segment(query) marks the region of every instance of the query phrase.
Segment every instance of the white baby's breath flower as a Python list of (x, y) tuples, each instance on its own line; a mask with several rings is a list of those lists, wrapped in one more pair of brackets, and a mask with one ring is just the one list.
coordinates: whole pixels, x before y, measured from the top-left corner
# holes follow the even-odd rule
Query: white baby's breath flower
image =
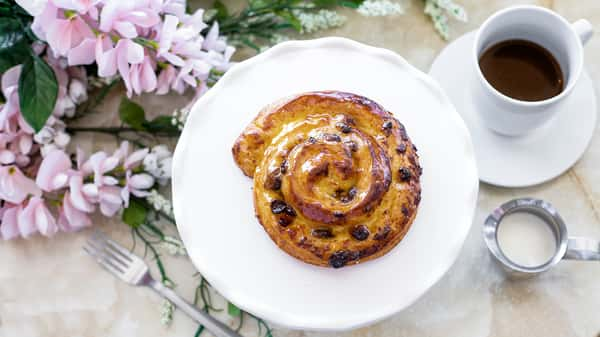
[(172, 205), (170, 201), (162, 195), (155, 189), (150, 191), (150, 195), (146, 196), (146, 200), (150, 203), (154, 210), (161, 211), (166, 214), (170, 216), (172, 215)]
[(171, 177), (172, 155), (168, 148), (164, 145), (159, 145), (152, 148), (150, 152), (145, 156), (143, 160), (143, 164), (144, 170), (153, 176), (157, 180), (160, 185), (165, 185)]
[(172, 125), (177, 126), (181, 131), (187, 119), (190, 109), (186, 107), (187, 108), (178, 109), (174, 110), (172, 114), (172, 120), (171, 118)]
[(435, 28), (444, 39), (449, 39), (448, 15), (460, 21), (466, 22), (468, 19), (467, 14), (463, 7), (456, 4), (451, 0), (426, 0), (424, 12), (431, 17)]
[(300, 22), (302, 27), (301, 33), (313, 33), (317, 31), (338, 27), (342, 26), (346, 21), (346, 17), (341, 15), (334, 11), (322, 9), (315, 13), (309, 13), (303, 12), (295, 13)]
[(366, 0), (361, 4), (357, 10), (361, 15), (366, 16), (388, 16), (401, 14), (405, 13), (403, 7), (398, 3), (393, 2), (388, 0)]
[(171, 323), (173, 318), (174, 306), (171, 302), (167, 300), (163, 300), (163, 301), (160, 306), (160, 316), (161, 316), (160, 320), (161, 324), (165, 326), (169, 326)]
[(171, 255), (176, 256), (183, 256), (187, 255), (187, 253), (182, 242), (178, 239), (174, 237), (169, 236), (165, 236), (163, 241), (160, 243), (161, 247)]

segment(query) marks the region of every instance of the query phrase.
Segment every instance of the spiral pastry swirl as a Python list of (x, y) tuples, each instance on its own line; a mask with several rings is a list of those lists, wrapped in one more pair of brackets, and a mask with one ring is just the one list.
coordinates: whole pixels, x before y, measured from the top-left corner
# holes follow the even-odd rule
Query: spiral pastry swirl
[(411, 142), (403, 125), (378, 104), (364, 97), (345, 92), (328, 91), (307, 93), (284, 99), (265, 107), (237, 139), (232, 149), (235, 161), (245, 175), (254, 178), (254, 203), (257, 217), (273, 241), (287, 253), (307, 263), (337, 268), (375, 258), (391, 250), (406, 234), (415, 216), (420, 199), (420, 168), (416, 148)]

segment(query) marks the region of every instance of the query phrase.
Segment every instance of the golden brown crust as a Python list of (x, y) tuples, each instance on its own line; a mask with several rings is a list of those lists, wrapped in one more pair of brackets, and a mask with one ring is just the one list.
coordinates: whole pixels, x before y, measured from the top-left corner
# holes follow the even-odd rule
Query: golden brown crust
[(403, 125), (378, 104), (364, 97), (348, 93), (329, 91), (307, 93), (284, 99), (265, 107), (237, 139), (232, 149), (235, 162), (247, 176), (254, 178), (254, 200), (256, 216), (273, 241), (282, 249), (294, 257), (311, 264), (336, 267), (363, 262), (383, 255), (400, 242), (413, 222), (420, 199), (420, 178), (421, 170), (415, 148), (408, 137)]

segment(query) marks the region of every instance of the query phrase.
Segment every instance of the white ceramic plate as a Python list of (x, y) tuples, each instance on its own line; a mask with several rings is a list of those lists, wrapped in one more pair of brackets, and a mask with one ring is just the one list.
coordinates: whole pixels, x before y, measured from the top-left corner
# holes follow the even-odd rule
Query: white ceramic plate
[(472, 81), (476, 80), (472, 63), (470, 62), (476, 30), (462, 36), (451, 43), (440, 53), (433, 63), (429, 72), (443, 87), (465, 121), (471, 133), (475, 147), (475, 153), (481, 181), (495, 185), (507, 187), (523, 187), (543, 183), (560, 175), (570, 168), (583, 155), (591, 140), (596, 124), (596, 99), (592, 81), (585, 69), (574, 89), (551, 121), (530, 134), (518, 137), (510, 137), (497, 134), (485, 126), (479, 118), (477, 109), (468, 89), (472, 86)]
[[(175, 152), (173, 172), (173, 194), (175, 214), (181, 236), (191, 259), (199, 271), (223, 295), (241, 308), (276, 324), (292, 328), (322, 330), (343, 330), (363, 326), (392, 315), (411, 304), (441, 278), (457, 257), (471, 225), (477, 197), (478, 183), (473, 147), (466, 127), (439, 86), (429, 77), (416, 69), (395, 53), (341, 38), (325, 38), (311, 41), (283, 43), (258, 56), (234, 66), (193, 108)], [(273, 243), (255, 218), (252, 199), (251, 180), (243, 175), (233, 161), (231, 147), (239, 134), (263, 106), (281, 97), (296, 93), (326, 89), (346, 91), (366, 96), (381, 104), (405, 124), (409, 135), (418, 148), (423, 168), (422, 199), (416, 219), (406, 237), (387, 255), (369, 262), (336, 270), (308, 265), (287, 255)]]

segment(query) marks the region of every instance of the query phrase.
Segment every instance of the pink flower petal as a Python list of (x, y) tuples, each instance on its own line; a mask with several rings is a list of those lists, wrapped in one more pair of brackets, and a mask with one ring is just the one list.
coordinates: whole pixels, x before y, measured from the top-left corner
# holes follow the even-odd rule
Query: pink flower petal
[(116, 185), (118, 184), (118, 180), (115, 178), (111, 176), (104, 176), (102, 180), (102, 184), (104, 185), (108, 185), (113, 186), (111, 185)]
[(217, 22), (215, 20), (215, 22), (207, 34), (206, 33), (205, 39), (203, 43), (203, 49), (206, 50), (210, 50), (214, 49), (218, 39), (219, 35), (219, 26)]
[(157, 85), (157, 78), (154, 70), (150, 62), (148, 57), (142, 65), (140, 76), (140, 80), (143, 91), (148, 92), (154, 91)]
[(100, 189), (100, 209), (102, 214), (108, 217), (115, 216), (116, 212), (120, 210), (122, 206), (122, 200), (120, 194), (120, 188), (113, 186), (105, 186)]
[(128, 170), (137, 167), (146, 156), (149, 152), (149, 149), (145, 148), (146, 149), (141, 149), (134, 152), (130, 155), (127, 158), (124, 163), (124, 168)]
[[(135, 64), (140, 63), (144, 60), (144, 50), (142, 46), (130, 40), (121, 40), (119, 42), (123, 41), (123, 47), (125, 51), (125, 55), (119, 56), (121, 57), (126, 56), (126, 61), (131, 64)], [(119, 47), (117, 44), (117, 48)]]
[(160, 18), (157, 13), (156, 13), (149, 8), (140, 8), (140, 9), (130, 12), (126, 15), (123, 19), (131, 22), (140, 27), (149, 28), (159, 23), (160, 22)]
[(82, 192), (85, 197), (91, 200), (96, 200), (98, 199), (99, 191), (98, 186), (94, 184), (90, 183), (86, 184), (84, 184), (82, 188)]
[(160, 33), (159, 48), (159, 55), (166, 52), (170, 49), (177, 26), (179, 22), (178, 18), (172, 15), (165, 15), (162, 29)]
[(82, 192), (83, 180), (81, 176), (73, 176), (70, 180), (70, 200), (74, 207), (81, 211), (85, 212), (90, 213), (94, 211), (94, 205), (89, 202), (84, 196)]
[(136, 94), (140, 94), (142, 91), (139, 72), (140, 72), (140, 65), (135, 65), (131, 66), (129, 74), (128, 74), (131, 87), (132, 91)]
[(120, 33), (123, 37), (128, 38), (134, 38), (138, 35), (137, 31), (135, 27), (132, 23), (125, 21), (117, 21), (119, 22), (115, 22), (113, 26), (116, 31)]
[(81, 211), (74, 207), (70, 200), (69, 192), (66, 192), (63, 201), (63, 206), (61, 212), (61, 217), (59, 220), (59, 225), (62, 231), (70, 232), (82, 229), (82, 228), (91, 226), (91, 221), (87, 214)]
[(142, 198), (147, 196), (151, 194), (150, 192), (141, 190), (133, 189), (131, 192), (131, 194), (136, 195), (134, 196)]
[(58, 231), (58, 227), (56, 221), (54, 217), (40, 198), (33, 198), (30, 200), (30, 204), (35, 202), (34, 217), (37, 228), (40, 233), (45, 236), (50, 237), (54, 235)]
[(128, 186), (124, 186), (126, 187), (123, 187), (120, 193), (121, 197), (123, 201), (124, 205), (125, 208), (129, 207), (130, 192)]
[(8, 150), (0, 150), (0, 164), (2, 164), (6, 165), (14, 163), (16, 157), (14, 153)]
[(31, 136), (27, 134), (24, 134), (20, 136), (19, 141), (19, 148), (21, 153), (24, 154), (28, 154), (31, 150), (33, 144), (33, 140)]
[(96, 37), (90, 28), (87, 23), (86, 24), (79, 15), (70, 20), (73, 33), (70, 47), (80, 44), (85, 38), (91, 39)]
[(115, 48), (112, 48), (112, 43), (109, 37), (102, 35), (96, 39), (95, 53), (96, 61), (98, 65), (98, 75), (101, 77), (110, 77), (116, 74), (117, 68), (117, 52)]
[(20, 235), (19, 229), (18, 227), (17, 216), (21, 209), (19, 205), (18, 207), (13, 207), (5, 210), (0, 224), (0, 237), (5, 240), (8, 240), (16, 238)]
[(168, 52), (167, 52), (160, 55), (168, 61), (173, 65), (181, 67), (184, 66), (185, 62), (182, 58), (172, 53)]
[(2, 90), (2, 91), (5, 95), (7, 98), (9, 96), (8, 92), (8, 88), (12, 87), (16, 87), (18, 84), (19, 78), (21, 71), (22, 66), (21, 65), (17, 65), (12, 67), (5, 72), (2, 76), (1, 82)]
[(27, 196), (41, 196), (41, 191), (34, 181), (27, 177), (15, 166), (2, 166), (0, 169), (0, 199), (16, 204), (19, 204), (23, 202)]
[[(46, 155), (41, 164), (36, 179), (36, 184), (43, 190), (49, 192), (66, 186), (67, 180), (62, 178), (55, 181), (55, 178), (61, 174), (67, 172), (71, 167), (71, 162), (69, 157), (65, 152), (58, 150), (54, 150)], [(63, 185), (55, 185), (61, 181)]]
[(47, 41), (50, 46), (54, 51), (60, 55), (66, 55), (66, 54), (71, 46), (72, 30), (69, 20), (55, 19), (54, 23), (48, 28), (47, 35)]
[(129, 180), (128, 184), (134, 188), (135, 189), (148, 189), (154, 185), (154, 179), (151, 175), (144, 173), (139, 173), (141, 174), (136, 174), (132, 176)]
[(26, 207), (18, 214), (17, 219), (19, 231), (23, 238), (27, 238), (38, 231), (36, 224), (36, 218), (35, 213), (37, 202), (33, 199), (31, 199)]
[(85, 65), (94, 63), (95, 57), (95, 53), (96, 39), (84, 39), (80, 44), (73, 48), (68, 52), (68, 63), (70, 66), (77, 65)]

